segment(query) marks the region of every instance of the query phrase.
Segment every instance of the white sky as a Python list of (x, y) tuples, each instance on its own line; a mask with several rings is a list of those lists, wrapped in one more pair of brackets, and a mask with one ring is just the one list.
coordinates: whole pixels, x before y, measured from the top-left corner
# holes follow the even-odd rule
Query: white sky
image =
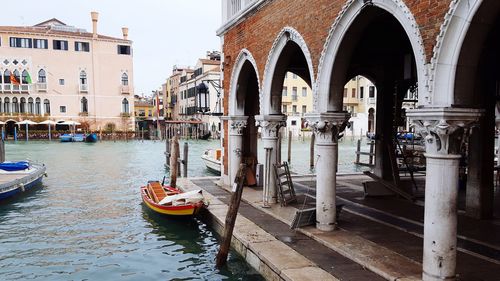
[(90, 11), (99, 11), (98, 34), (122, 38), (121, 27), (129, 27), (129, 39), (133, 41), (134, 73), (135, 93), (150, 95), (152, 90), (158, 89), (165, 80), (171, 73), (173, 65), (190, 66), (194, 65), (197, 59), (206, 55), (206, 50), (220, 50), (220, 39), (215, 33), (221, 24), (221, 0), (86, 0), (82, 1), (68, 0), (25, 0), (16, 4), (17, 8), (5, 10), (0, 17), (0, 25), (19, 26), (25, 25), (30, 26), (52, 18), (56, 18), (69, 25), (92, 31)]

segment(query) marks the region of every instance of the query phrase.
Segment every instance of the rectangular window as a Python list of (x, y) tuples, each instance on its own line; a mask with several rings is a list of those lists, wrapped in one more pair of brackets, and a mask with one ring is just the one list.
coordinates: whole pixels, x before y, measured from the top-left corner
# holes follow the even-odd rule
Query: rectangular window
[(118, 54), (130, 55), (131, 53), (131, 47), (126, 45), (118, 45), (117, 48)]
[(297, 76), (294, 72), (292, 76), (293, 79), (297, 79)]
[(356, 98), (356, 90), (354, 87), (352, 90), (352, 98)]
[(10, 47), (23, 48), (32, 48), (32, 39), (30, 38), (24, 38), (10, 37)]
[(306, 87), (302, 87), (302, 97), (307, 97), (307, 88)]
[(375, 96), (375, 88), (374, 86), (370, 86), (369, 89), (369, 98), (374, 98)]
[(33, 39), (33, 47), (39, 49), (48, 49), (48, 40), (46, 39)]
[(297, 101), (297, 87), (293, 87), (292, 90), (292, 101)]
[(75, 41), (75, 51), (85, 52), (89, 52), (90, 50), (89, 43), (87, 42), (81, 42)]
[(53, 49), (56, 50), (68, 50), (68, 41), (64, 40), (53, 40)]
[(288, 87), (284, 86), (283, 85), (282, 96), (287, 96), (287, 88)]
[(59, 79), (59, 85), (65, 85), (65, 80), (63, 79)]
[(362, 85), (360, 88), (359, 98), (362, 99), (364, 98), (364, 88)]
[(306, 113), (307, 111), (307, 106), (306, 105), (302, 105), (302, 113)]
[(347, 93), (348, 89), (346, 88), (344, 88), (343, 97), (346, 98), (347, 98)]
[(66, 113), (66, 106), (60, 106), (60, 112), (62, 113)]
[(292, 111), (293, 113), (297, 113), (297, 105), (293, 105), (292, 107)]
[(287, 105), (283, 105), (282, 108), (282, 113), (287, 113)]

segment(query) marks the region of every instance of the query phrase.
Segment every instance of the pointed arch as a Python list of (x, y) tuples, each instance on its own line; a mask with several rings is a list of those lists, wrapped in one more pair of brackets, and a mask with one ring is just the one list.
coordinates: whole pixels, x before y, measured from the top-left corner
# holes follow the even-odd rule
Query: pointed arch
[(251, 52), (246, 49), (240, 51), (232, 70), (231, 75), (229, 95), (229, 115), (244, 115), (244, 109), (238, 102), (237, 91), (238, 93), (238, 81), (242, 72), (243, 67), (247, 62), (251, 64), (255, 72), (258, 86), (259, 96), (259, 101), (261, 101), (261, 86), (257, 64)]
[(40, 69), (38, 72), (38, 78), (37, 82), (40, 83), (46, 83), (47, 79), (46, 81), (46, 71), (44, 69)]
[[(285, 27), (280, 32), (276, 38), (269, 53), (264, 71), (263, 82), (261, 93), (261, 114), (267, 115), (272, 113), (271, 95), (276, 68), (282, 53), (289, 42), (292, 42), (296, 44), (302, 52), (306, 62), (309, 77), (302, 77), (305, 81), (309, 81), (311, 88), (314, 88), (315, 80), (314, 68), (313, 65), (310, 51), (304, 39), (298, 31), (291, 27)], [(281, 97), (281, 90), (280, 95)]]
[(121, 81), (121, 85), (124, 86), (128, 86), (129, 84), (129, 79), (128, 74), (124, 72), (123, 74), (122, 72)]
[[(314, 96), (313, 107), (316, 112), (324, 112), (328, 111), (330, 90), (330, 85), (334, 64), (339, 59), (337, 55), (344, 38), (349, 29), (360, 13), (366, 6), (363, 1), (348, 0), (343, 7), (331, 27), (323, 48), (319, 62), (317, 80), (313, 90)], [(419, 92), (419, 99), (422, 104), (428, 95), (427, 86), (427, 79), (425, 51), (421, 34), (415, 19), (410, 11), (403, 1), (399, 0), (371, 0), (370, 5), (380, 8), (391, 14), (398, 21), (405, 32), (410, 42), (415, 60), (417, 72)]]

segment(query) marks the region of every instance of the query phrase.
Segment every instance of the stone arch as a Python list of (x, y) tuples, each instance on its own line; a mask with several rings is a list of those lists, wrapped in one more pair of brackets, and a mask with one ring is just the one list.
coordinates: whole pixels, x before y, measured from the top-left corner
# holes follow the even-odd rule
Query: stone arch
[(267, 115), (272, 113), (272, 108), (271, 93), (273, 85), (273, 80), (277, 64), (283, 51), (289, 41), (293, 42), (297, 44), (305, 58), (310, 77), (308, 77), (303, 80), (309, 80), (312, 88), (314, 88), (315, 80), (314, 69), (310, 51), (304, 39), (297, 30), (291, 27), (285, 27), (280, 32), (276, 38), (269, 53), (266, 63), (263, 79), (263, 85), (262, 85), (260, 102), (261, 106), (261, 114)]
[[(497, 5), (496, 1), (470, 0), (453, 0), (441, 26), (440, 31), (436, 39), (436, 43), (433, 52), (433, 56), (431, 60), (431, 91), (433, 104), (440, 106), (449, 106), (456, 103), (456, 93), (457, 67), (459, 67), (460, 59), (466, 38), (470, 31), (474, 28), (471, 24), (483, 4), (487, 3)], [(475, 44), (485, 39), (489, 29), (485, 28), (475, 37)], [(489, 19), (482, 19), (481, 26), (490, 25)]]
[(231, 77), (229, 91), (229, 115), (244, 115), (244, 109), (238, 103), (238, 98), (237, 94), (238, 90), (238, 81), (243, 68), (246, 62), (248, 62), (253, 66), (256, 76), (258, 86), (259, 94), (259, 100), (261, 100), (261, 84), (259, 78), (259, 73), (258, 69), (257, 64), (251, 52), (246, 49), (242, 49), (239, 54), (236, 60), (231, 73)]
[(383, 0), (374, 0), (366, 4), (362, 1), (349, 0), (343, 7), (331, 27), (323, 48), (318, 67), (317, 81), (313, 90), (315, 94), (313, 104), (315, 112), (325, 112), (332, 109), (329, 106), (330, 84), (334, 63), (337, 59), (339, 48), (347, 32), (360, 13), (362, 9), (369, 5), (380, 8), (391, 14), (400, 24), (404, 30), (411, 44), (416, 65), (419, 84), (419, 99), (422, 104), (426, 103), (428, 94), (427, 87), (426, 60), (422, 37), (414, 17), (406, 5), (400, 0), (393, 0), (389, 1)]

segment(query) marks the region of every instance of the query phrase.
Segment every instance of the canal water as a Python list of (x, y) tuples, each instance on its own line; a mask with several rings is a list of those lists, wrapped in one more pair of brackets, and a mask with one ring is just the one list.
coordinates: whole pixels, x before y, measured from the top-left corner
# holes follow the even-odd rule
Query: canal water
[[(30, 159), (44, 163), (47, 167), (48, 177), (43, 179), (43, 187), (15, 200), (0, 203), (0, 280), (263, 280), (234, 252), (230, 253), (228, 266), (221, 270), (215, 270), (214, 261), (218, 248), (218, 236), (207, 226), (197, 219), (183, 220), (166, 220), (152, 213), (141, 204), (139, 189), (147, 180), (160, 180), (167, 173), (164, 168), (165, 158), (165, 144), (161, 142), (145, 141), (82, 143), (66, 143), (39, 141), (6, 143), (6, 160)], [(189, 141), (189, 176), (210, 176), (199, 157), (206, 148), (217, 148), (220, 141)], [(309, 142), (294, 141), (292, 148), (292, 166), (298, 173), (309, 173)], [(340, 153), (339, 170), (343, 172), (354, 171), (354, 142), (347, 141), (339, 146)], [(283, 155), (282, 160), (286, 160), (286, 143), (283, 143)]]

